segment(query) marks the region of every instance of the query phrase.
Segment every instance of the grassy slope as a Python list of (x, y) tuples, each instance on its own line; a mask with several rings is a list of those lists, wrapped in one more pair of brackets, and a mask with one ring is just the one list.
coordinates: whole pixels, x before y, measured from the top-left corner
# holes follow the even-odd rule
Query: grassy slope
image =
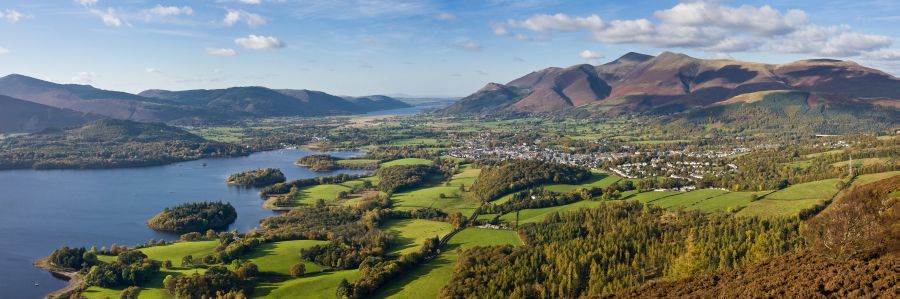
[(242, 258), (254, 263), (258, 266), (261, 272), (271, 272), (286, 275), (290, 275), (290, 268), (295, 264), (302, 262), (305, 264), (306, 273), (313, 273), (322, 271), (323, 267), (312, 262), (306, 261), (300, 258), (299, 253), (301, 249), (311, 247), (315, 245), (328, 243), (326, 241), (308, 240), (292, 240), (265, 244), (255, 249), (248, 254), (242, 257)]
[[(214, 248), (218, 245), (218, 241), (199, 241), (195, 242), (180, 242), (164, 246), (159, 246), (141, 249), (149, 258), (159, 261), (171, 260), (175, 266), (179, 266), (183, 257), (187, 255), (191, 255), (196, 258), (204, 256), (212, 253)], [(160, 273), (147, 283), (142, 289), (141, 298), (170, 298), (163, 288), (162, 281), (167, 275), (189, 275), (195, 272), (202, 273), (204, 269), (162, 269)], [(97, 287), (91, 287), (83, 293), (88, 298), (118, 298), (120, 293), (123, 288), (110, 289)], [(105, 262), (115, 261), (115, 257), (107, 256), (101, 256), (101, 260)]]
[(387, 162), (381, 164), (380, 167), (384, 168), (393, 166), (402, 165), (431, 165), (433, 161), (419, 158), (406, 158), (404, 159), (400, 159)]
[(398, 234), (398, 244), (392, 247), (390, 253), (405, 254), (419, 250), (419, 249), (426, 239), (434, 237), (442, 237), (452, 231), (452, 227), (449, 223), (445, 222), (417, 219), (403, 219), (399, 220), (391, 220), (383, 225), (384, 229), (396, 231)]
[(838, 190), (837, 183), (841, 180), (837, 179), (826, 179), (828, 180), (823, 180), (800, 184), (789, 186), (789, 187), (766, 196), (766, 199), (773, 200), (787, 200), (810, 199), (824, 199), (829, 198), (835, 194)]
[(343, 278), (351, 282), (359, 276), (359, 270), (348, 270), (329, 272), (321, 272), (308, 276), (276, 283), (268, 283), (255, 287), (253, 298), (316, 298), (331, 299), (336, 298), (336, 294), (337, 286)]
[(456, 250), (475, 246), (512, 245), (520, 245), (522, 242), (514, 231), (467, 228), (454, 236), (449, 242), (438, 257), (416, 268), (386, 285), (374, 298), (436, 298), (440, 290), (452, 276), (456, 261), (458, 256)]

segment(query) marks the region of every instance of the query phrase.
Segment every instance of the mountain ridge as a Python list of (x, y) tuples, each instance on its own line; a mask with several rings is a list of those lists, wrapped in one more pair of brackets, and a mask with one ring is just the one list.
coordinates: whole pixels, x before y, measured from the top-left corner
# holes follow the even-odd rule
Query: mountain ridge
[[(505, 84), (490, 84), (484, 88), (439, 112), (445, 114), (538, 113), (555, 112), (571, 108), (602, 106), (605, 114), (660, 112), (676, 112), (703, 108), (745, 94), (763, 91), (786, 90), (809, 92), (814, 96), (815, 103), (828, 105), (837, 101), (851, 103), (858, 100), (877, 99), (885, 102), (884, 106), (898, 106), (893, 103), (900, 100), (900, 79), (878, 70), (866, 67), (854, 62), (826, 59), (810, 59), (781, 64), (770, 64), (724, 59), (701, 59), (678, 53), (664, 52), (656, 56), (630, 52), (610, 62), (595, 66), (580, 64), (564, 68), (552, 67), (532, 72)], [(509, 88), (525, 90), (520, 97), (510, 97)], [(484, 99), (501, 99), (492, 104)]]
[(59, 84), (19, 74), (11, 74), (0, 78), (0, 94), (21, 100), (51, 107), (118, 119), (146, 122), (168, 122), (191, 119), (212, 120), (234, 119), (252, 117), (319, 116), (358, 114), (381, 110), (410, 107), (409, 104), (387, 96), (375, 95), (356, 97), (341, 97), (318, 91), (299, 89), (273, 89), (257, 86), (234, 87), (219, 89), (201, 89), (177, 91), (158, 89), (148, 89), (137, 94), (101, 89), (89, 85), (69, 84)]

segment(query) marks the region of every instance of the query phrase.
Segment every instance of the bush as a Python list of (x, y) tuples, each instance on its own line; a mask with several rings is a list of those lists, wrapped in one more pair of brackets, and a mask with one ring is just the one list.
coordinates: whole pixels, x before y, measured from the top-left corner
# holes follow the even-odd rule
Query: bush
[(306, 268), (305, 269), (305, 264), (301, 263), (296, 263), (298, 264), (293, 265), (290, 270), (290, 275), (293, 277), (301, 277), (305, 274)]

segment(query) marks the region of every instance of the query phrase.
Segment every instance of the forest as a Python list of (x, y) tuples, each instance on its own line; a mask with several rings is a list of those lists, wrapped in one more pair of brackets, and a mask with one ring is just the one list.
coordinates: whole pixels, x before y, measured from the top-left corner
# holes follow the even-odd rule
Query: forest
[(211, 229), (216, 230), (224, 229), (236, 220), (237, 216), (236, 210), (230, 203), (214, 202), (198, 202), (194, 203), (187, 203), (173, 207), (166, 208), (164, 211), (156, 215), (147, 222), (148, 226), (155, 230), (179, 233), (198, 232), (204, 232)]
[(736, 218), (721, 214), (703, 214), (698, 212), (670, 211), (636, 202), (614, 202), (592, 209), (583, 209), (576, 212), (552, 215), (542, 223), (522, 225), (519, 230), (526, 246), (476, 247), (462, 252), (451, 281), (441, 290), (441, 298), (572, 298), (610, 294), (656, 279), (677, 279), (715, 271), (729, 270), (795, 250), (803, 244), (798, 229), (799, 221), (792, 219), (765, 220), (754, 218)]
[(278, 183), (282, 183), (286, 181), (284, 174), (279, 169), (269, 168), (262, 168), (264, 169), (253, 170), (232, 174), (226, 180), (226, 184), (236, 186), (259, 187), (272, 185)]
[(242, 156), (247, 155), (251, 152), (246, 148), (233, 144), (209, 141), (180, 129), (160, 124), (146, 124), (120, 120), (101, 120), (78, 128), (65, 131), (47, 131), (6, 139), (0, 141), (0, 169), (87, 169), (118, 168), (161, 165), (204, 158)]
[(498, 166), (484, 166), (477, 180), (471, 187), (471, 191), (482, 201), (490, 201), (506, 194), (546, 183), (576, 183), (586, 179), (592, 174), (587, 168), (559, 164), (547, 163), (534, 160), (514, 160), (505, 162)]
[(301, 157), (296, 163), (297, 165), (302, 166), (308, 167), (310, 170), (319, 172), (332, 171), (340, 168), (337, 162), (336, 163), (337, 159), (327, 154), (317, 154)]

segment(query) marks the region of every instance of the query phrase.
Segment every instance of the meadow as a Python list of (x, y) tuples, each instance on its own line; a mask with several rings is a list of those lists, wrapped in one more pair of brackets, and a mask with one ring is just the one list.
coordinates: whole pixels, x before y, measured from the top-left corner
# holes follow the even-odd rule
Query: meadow
[(518, 245), (522, 244), (516, 232), (507, 230), (498, 230), (474, 228), (467, 228), (453, 236), (437, 257), (391, 281), (374, 296), (374, 298), (436, 298), (442, 287), (452, 276), (458, 256), (457, 250), (469, 248), (475, 246)]

